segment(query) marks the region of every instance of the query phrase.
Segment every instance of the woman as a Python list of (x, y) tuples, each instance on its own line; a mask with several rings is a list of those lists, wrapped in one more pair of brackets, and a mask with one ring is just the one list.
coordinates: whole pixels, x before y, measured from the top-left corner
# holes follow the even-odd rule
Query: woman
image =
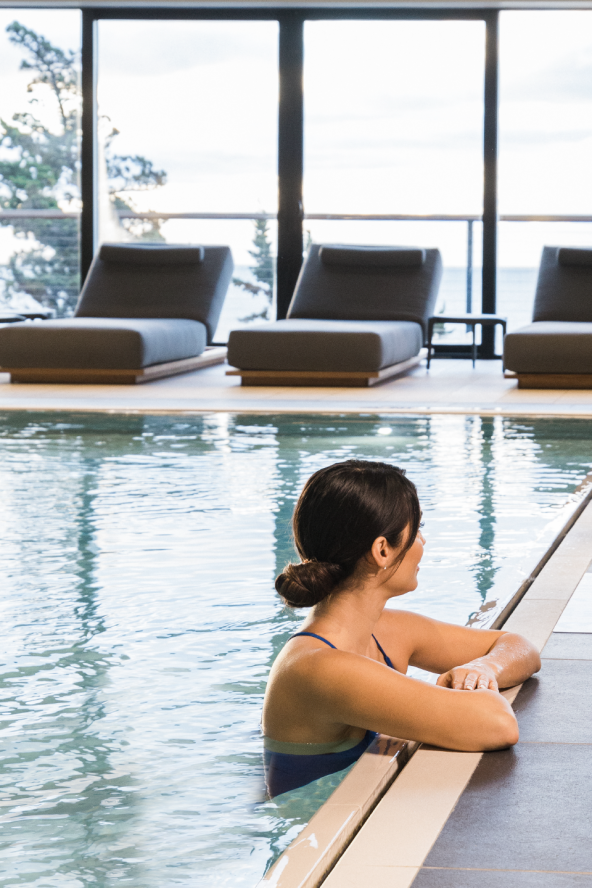
[[(303, 563), (288, 565), (276, 580), (276, 589), (289, 607), (312, 607), (302, 629), (290, 639), (274, 663), (267, 687), (262, 720), (268, 792), (273, 796), (344, 768), (356, 760), (378, 733), (428, 743), (454, 750), (477, 751), (504, 748), (518, 742), (518, 728), (512, 709), (497, 689), (519, 684), (541, 668), (537, 650), (522, 636), (500, 631), (474, 629), (447, 624), (412, 613), (384, 608), (388, 600), (414, 590), (426, 540), (420, 530), (421, 513), (416, 490), (401, 469), (382, 463), (350, 460), (319, 470), (307, 481), (292, 517), (295, 543)], [(440, 675), (435, 686), (405, 676), (409, 664)]]

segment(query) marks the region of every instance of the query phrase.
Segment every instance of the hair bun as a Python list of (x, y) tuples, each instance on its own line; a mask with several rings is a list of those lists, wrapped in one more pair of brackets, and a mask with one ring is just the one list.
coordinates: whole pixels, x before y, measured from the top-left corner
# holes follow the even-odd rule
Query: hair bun
[(275, 588), (287, 605), (294, 608), (311, 607), (323, 600), (347, 575), (347, 571), (338, 564), (311, 560), (295, 564), (288, 564), (284, 570), (276, 579)]

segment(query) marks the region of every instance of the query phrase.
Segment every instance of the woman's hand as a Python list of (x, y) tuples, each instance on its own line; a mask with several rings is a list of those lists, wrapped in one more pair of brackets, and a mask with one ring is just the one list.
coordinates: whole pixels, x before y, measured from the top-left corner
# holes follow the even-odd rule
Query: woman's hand
[(478, 659), (456, 667), (440, 675), (437, 681), (437, 685), (454, 689), (467, 690), (481, 690), (486, 689), (498, 691), (497, 675), (492, 666)]
[(470, 660), (466, 663), (452, 668), (440, 675), (437, 681), (438, 685), (455, 689), (470, 690), (488, 689), (498, 691), (500, 686), (506, 688), (519, 684), (539, 669), (541, 665), (539, 654), (530, 642), (520, 636), (509, 633), (500, 633), (487, 654)]

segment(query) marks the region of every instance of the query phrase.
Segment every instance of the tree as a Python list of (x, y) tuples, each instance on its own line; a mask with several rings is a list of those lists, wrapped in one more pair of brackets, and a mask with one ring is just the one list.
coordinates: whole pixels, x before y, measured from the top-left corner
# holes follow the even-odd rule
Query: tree
[[(38, 102), (38, 90), (49, 91), (58, 112), (58, 125), (52, 129), (31, 111), (14, 114), (10, 124), (0, 119), (0, 209), (78, 210), (80, 206), (79, 170), (79, 123), (81, 103), (77, 54), (54, 46), (42, 36), (15, 21), (6, 28), (11, 43), (23, 49), (27, 56), (21, 63), (21, 69), (32, 70), (33, 76), (27, 87), (32, 107)], [(5, 268), (0, 270), (5, 283), (5, 297), (27, 292), (43, 305), (54, 309), (59, 314), (71, 314), (79, 293), (78, 219), (33, 219), (2, 220), (1, 224), (11, 226), (16, 237), (23, 242), (23, 249), (16, 251)], [(133, 210), (128, 192), (155, 188), (165, 183), (166, 173), (153, 167), (152, 162), (141, 156), (121, 156), (113, 153), (112, 143), (119, 132), (113, 128), (105, 143), (107, 175), (110, 198), (115, 208)], [(123, 222), (131, 236), (150, 240), (161, 239), (160, 223), (131, 219)]]
[(271, 250), (271, 244), (269, 240), (268, 219), (256, 219), (255, 224), (255, 231), (253, 239), (253, 249), (248, 252), (255, 262), (249, 267), (257, 284), (234, 277), (232, 282), (253, 296), (265, 296), (268, 304), (260, 311), (239, 319), (242, 323), (258, 319), (269, 320), (274, 288), (274, 262)]

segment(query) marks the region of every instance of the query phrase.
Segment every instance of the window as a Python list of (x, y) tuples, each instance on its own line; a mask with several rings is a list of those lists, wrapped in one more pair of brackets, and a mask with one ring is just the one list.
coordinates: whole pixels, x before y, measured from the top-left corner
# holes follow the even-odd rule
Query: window
[(79, 11), (2, 9), (0, 13), (0, 225), (0, 306), (17, 311), (53, 310), (57, 316), (72, 314), (79, 291), (80, 135), (80, 15)]
[[(235, 264), (235, 278), (228, 295), (215, 339), (224, 342), (230, 329), (238, 323), (274, 317), (273, 301), (277, 200), (278, 23), (265, 21), (137, 21), (105, 20), (99, 22), (99, 240), (104, 241), (141, 239), (183, 243), (223, 243), (231, 246)], [(221, 218), (199, 218), (199, 214), (218, 214)]]
[[(500, 19), (500, 114), (499, 209), (502, 219), (499, 226), (498, 271), (498, 311), (507, 315), (510, 329), (530, 322), (538, 267), (543, 245), (589, 245), (592, 241), (592, 222), (560, 221), (560, 217), (582, 217), (592, 219), (592, 174), (590, 160), (592, 153), (592, 13), (587, 11), (502, 12)], [(548, 216), (552, 221), (503, 221), (507, 215)]]
[[(419, 245), (440, 248), (446, 270), (440, 292), (440, 307), (449, 313), (466, 310), (468, 218), (481, 215), (483, 200), (483, 95), (485, 28), (483, 21), (345, 21), (308, 21), (305, 26), (305, 148), (304, 209), (309, 215), (398, 215), (420, 218), (394, 221), (308, 219), (304, 226), (315, 242)], [(480, 271), (476, 267), (470, 280), (471, 304), (480, 311)], [(460, 221), (425, 221), (424, 216), (458, 216)], [(480, 243), (481, 224), (472, 223), (472, 243)], [(480, 250), (472, 258), (478, 267)]]

